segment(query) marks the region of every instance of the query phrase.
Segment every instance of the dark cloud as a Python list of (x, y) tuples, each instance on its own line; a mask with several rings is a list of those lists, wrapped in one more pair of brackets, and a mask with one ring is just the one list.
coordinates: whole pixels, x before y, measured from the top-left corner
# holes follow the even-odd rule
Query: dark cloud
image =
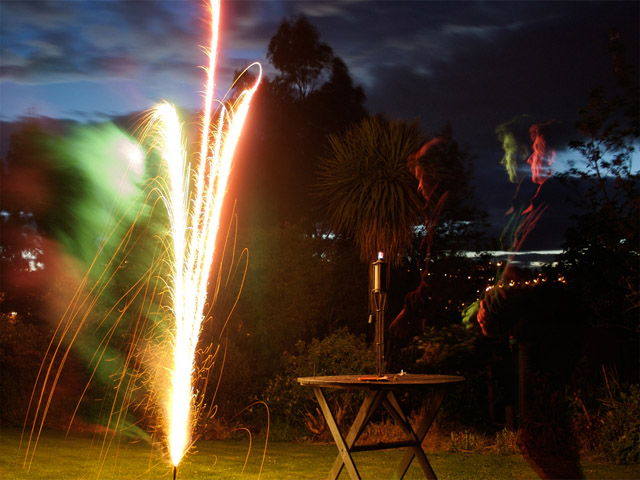
[(100, 80), (118, 78), (133, 78), (154, 73), (153, 66), (162, 65), (163, 70), (173, 67), (178, 74), (186, 61), (191, 60), (191, 70), (198, 64), (198, 42), (202, 37), (203, 28), (197, 27), (197, 16), (181, 2), (180, 15), (175, 12), (176, 2), (139, 1), (51, 2), (27, 1), (23, 2), (7, 2), (3, 4), (2, 43), (3, 66), (0, 79), (21, 83), (38, 84), (84, 80)]
[[(553, 146), (567, 158), (567, 144), (578, 136), (574, 125), (580, 108), (586, 104), (588, 92), (598, 84), (613, 85), (611, 61), (607, 51), (610, 29), (620, 30), (628, 50), (628, 59), (638, 65), (638, 4), (614, 2), (603, 3), (589, 2), (560, 3), (530, 2), (475, 3), (457, 12), (455, 8), (460, 2), (451, 2), (451, 9), (437, 3), (436, 14), (442, 17), (434, 24), (435, 34), (426, 34), (434, 44), (420, 51), (420, 45), (415, 46), (408, 61), (406, 50), (392, 62), (373, 64), (370, 73), (371, 83), (366, 90), (370, 111), (391, 114), (406, 118), (419, 118), (428, 133), (433, 134), (447, 122), (451, 122), (456, 140), (468, 147), (473, 157), (476, 191), (479, 201), (488, 212), (496, 235), (506, 224), (505, 213), (510, 207), (516, 190), (500, 163), (504, 153), (495, 132), (497, 125), (526, 113), (529, 119), (519, 139), (530, 144), (527, 131), (531, 124), (557, 120), (553, 127)], [(568, 207), (556, 183), (543, 186), (545, 200), (550, 206), (531, 241), (537, 248), (560, 248), (564, 230), (569, 220)], [(431, 8), (430, 1), (420, 7)], [(435, 45), (442, 50), (434, 55)]]
[[(637, 2), (538, 2), (334, 1), (261, 1), (223, 2), (221, 64), (230, 72), (255, 60), (264, 61), (267, 45), (282, 19), (304, 14), (319, 28), (322, 37), (347, 64), (357, 83), (365, 87), (371, 111), (422, 118), (426, 125), (449, 118), (461, 132), (471, 132), (479, 118), (496, 125), (519, 113), (563, 116), (572, 115), (589, 88), (603, 78), (608, 30), (618, 28), (631, 34), (632, 55), (637, 52)], [(100, 1), (87, 2), (5, 2), (2, 27), (3, 63), (0, 78), (27, 83), (124, 77), (152, 83), (156, 73), (173, 73), (186, 81), (196, 81), (202, 59), (199, 46), (207, 43), (207, 17), (203, 1)]]
[[(527, 114), (533, 124), (555, 120), (554, 142), (559, 148), (575, 137), (574, 121), (590, 90), (601, 83), (611, 89), (613, 72), (606, 44), (612, 30), (618, 31), (627, 49), (627, 57), (637, 69), (640, 43), (638, 25), (639, 1), (528, 1), (343, 1), (245, 0), (223, 2), (218, 78), (222, 94), (231, 83), (232, 72), (260, 60), (268, 76), (275, 73), (265, 59), (268, 44), (283, 19), (305, 14), (318, 29), (321, 37), (344, 60), (356, 84), (364, 86), (369, 112), (404, 118), (419, 118), (427, 133), (434, 134), (449, 120), (457, 140), (473, 154), (478, 196), (495, 219), (501, 219), (508, 208), (515, 190), (500, 163), (503, 153), (494, 129), (519, 115)], [(205, 3), (199, 0), (37, 1), (3, 1), (0, 22), (0, 80), (20, 84), (11, 86), (12, 98), (27, 98), (31, 87), (38, 92), (39, 101), (50, 86), (65, 84), (47, 99), (52, 103), (65, 96), (73, 82), (83, 81), (95, 88), (94, 102), (73, 113), (73, 118), (94, 117), (101, 113), (118, 114), (151, 107), (152, 100), (164, 98), (188, 108), (196, 108), (201, 100), (202, 71), (197, 67), (205, 62), (200, 46), (208, 44), (208, 16)], [(23, 115), (31, 103), (14, 101), (15, 113), (4, 110), (2, 118)], [(134, 91), (112, 95), (125, 82)], [(117, 99), (123, 103), (100, 104), (102, 98)], [(65, 113), (81, 106), (76, 102)]]

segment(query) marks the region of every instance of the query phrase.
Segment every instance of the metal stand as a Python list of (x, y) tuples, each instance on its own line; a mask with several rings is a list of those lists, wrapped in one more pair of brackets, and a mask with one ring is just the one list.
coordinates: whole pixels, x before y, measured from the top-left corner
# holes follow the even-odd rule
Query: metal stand
[(377, 375), (381, 377), (385, 374), (385, 349), (384, 328), (386, 305), (386, 293), (373, 291), (375, 310), (375, 345), (376, 367)]
[(375, 316), (375, 332), (374, 336), (376, 363), (376, 371), (378, 376), (381, 377), (385, 374), (385, 361), (384, 354), (385, 350), (384, 329), (385, 312), (387, 307), (388, 266), (384, 259), (383, 253), (379, 252), (377, 261), (372, 264), (372, 274), (373, 284), (371, 290), (371, 301)]

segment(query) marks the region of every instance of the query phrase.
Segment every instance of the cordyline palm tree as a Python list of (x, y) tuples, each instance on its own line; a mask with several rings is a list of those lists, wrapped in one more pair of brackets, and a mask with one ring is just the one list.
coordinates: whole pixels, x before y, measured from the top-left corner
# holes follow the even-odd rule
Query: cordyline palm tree
[(389, 120), (379, 116), (367, 118), (340, 135), (334, 135), (329, 138), (330, 150), (328, 155), (320, 161), (319, 178), (316, 193), (326, 205), (328, 226), (336, 233), (352, 238), (360, 253), (361, 261), (368, 262), (374, 261), (381, 250), (390, 264), (396, 266), (401, 263), (403, 255), (411, 246), (413, 228), (420, 220), (422, 202), (417, 191), (417, 182), (407, 167), (407, 158), (418, 149), (425, 139), (416, 121)]

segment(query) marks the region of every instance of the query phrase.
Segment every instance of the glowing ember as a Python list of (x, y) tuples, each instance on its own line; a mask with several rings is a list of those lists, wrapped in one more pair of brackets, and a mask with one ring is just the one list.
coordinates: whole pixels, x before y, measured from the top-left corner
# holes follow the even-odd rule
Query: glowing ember
[(167, 438), (170, 457), (174, 466), (178, 465), (190, 445), (191, 428), (196, 396), (192, 383), (197, 343), (202, 324), (207, 296), (207, 284), (214, 253), (221, 211), (235, 148), (248, 111), (250, 100), (258, 85), (259, 78), (251, 89), (243, 92), (235, 103), (234, 111), (229, 111), (221, 104), (217, 122), (212, 122), (212, 109), (220, 1), (212, 0), (211, 49), (210, 48), (200, 151), (196, 167), (191, 171), (183, 145), (180, 122), (174, 108), (167, 104), (157, 106), (150, 117), (151, 127), (159, 137), (156, 145), (167, 168), (168, 182), (164, 200), (168, 210), (173, 254), (171, 280), (171, 310), (176, 322), (172, 345), (172, 358), (168, 394), (163, 400), (168, 431)]

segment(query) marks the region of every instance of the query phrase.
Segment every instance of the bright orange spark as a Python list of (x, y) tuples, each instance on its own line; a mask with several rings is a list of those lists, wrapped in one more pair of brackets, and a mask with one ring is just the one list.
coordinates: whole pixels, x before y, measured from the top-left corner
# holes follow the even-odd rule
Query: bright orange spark
[[(175, 319), (175, 328), (170, 333), (170, 344), (160, 354), (169, 358), (153, 362), (158, 383), (151, 396), (161, 408), (169, 455), (174, 466), (178, 465), (192, 443), (192, 428), (198, 416), (198, 406), (202, 404), (202, 395), (195, 391), (196, 350), (207, 303), (207, 284), (213, 260), (223, 201), (231, 169), (233, 155), (248, 112), (250, 101), (259, 84), (261, 71), (252, 87), (242, 92), (229, 108), (222, 101), (214, 108), (213, 97), (220, 4), (218, 0), (210, 0), (212, 17), (211, 36), (200, 147), (192, 168), (187, 158), (180, 121), (174, 108), (166, 103), (157, 106), (150, 114), (143, 136), (151, 135), (153, 147), (159, 152), (165, 173), (147, 185), (145, 204), (158, 194), (166, 207), (169, 221), (169, 242), (160, 247), (170, 264), (169, 278), (163, 279), (169, 290), (170, 303), (165, 305), (171, 319)], [(155, 208), (155, 200), (150, 205), (126, 208), (135, 220), (118, 245), (113, 256), (104, 263), (99, 262), (108, 242), (112, 241), (125, 217), (106, 228), (105, 240), (62, 318), (47, 350), (40, 370), (30, 399), (23, 434), (28, 433), (24, 465), (30, 468), (55, 390), (72, 348), (87, 326), (90, 313), (115, 276), (115, 272), (126, 263), (140, 237), (133, 235), (135, 222)], [(121, 304), (118, 318), (90, 360), (93, 378), (100, 363), (105, 359), (107, 345), (120, 320), (138, 294), (143, 295), (150, 289), (150, 299), (156, 296), (156, 286), (149, 283), (161, 271), (164, 264), (154, 252), (151, 265), (140, 278), (109, 310), (103, 321)], [(141, 358), (158, 354), (154, 347), (144, 346), (138, 334), (146, 327), (136, 321), (131, 347), (126, 356), (117, 382), (116, 397), (123, 388), (123, 405), (131, 404), (132, 388), (124, 380), (135, 349), (142, 348), (138, 353)], [(120, 424), (122, 412), (117, 410), (115, 399), (106, 425)], [(101, 450), (102, 456), (110, 441), (105, 434)], [(34, 418), (30, 430), (26, 433), (29, 416)], [(92, 284), (91, 275), (99, 270), (98, 278)]]
[(163, 405), (168, 425), (167, 440), (172, 464), (177, 467), (189, 447), (196, 395), (192, 382), (196, 350), (207, 298), (207, 283), (214, 254), (222, 206), (231, 169), (233, 154), (248, 112), (249, 104), (259, 82), (259, 77), (252, 88), (244, 91), (236, 101), (234, 111), (228, 111), (221, 101), (217, 122), (213, 123), (213, 95), (220, 6), (218, 0), (211, 0), (211, 37), (200, 150), (196, 167), (192, 171), (186, 160), (187, 156), (183, 146), (181, 126), (174, 108), (167, 104), (157, 106), (151, 118), (160, 135), (157, 145), (168, 171), (168, 191), (164, 195), (169, 215), (171, 240), (173, 249), (171, 288), (171, 313), (175, 318), (176, 326), (173, 339), (169, 389)]

